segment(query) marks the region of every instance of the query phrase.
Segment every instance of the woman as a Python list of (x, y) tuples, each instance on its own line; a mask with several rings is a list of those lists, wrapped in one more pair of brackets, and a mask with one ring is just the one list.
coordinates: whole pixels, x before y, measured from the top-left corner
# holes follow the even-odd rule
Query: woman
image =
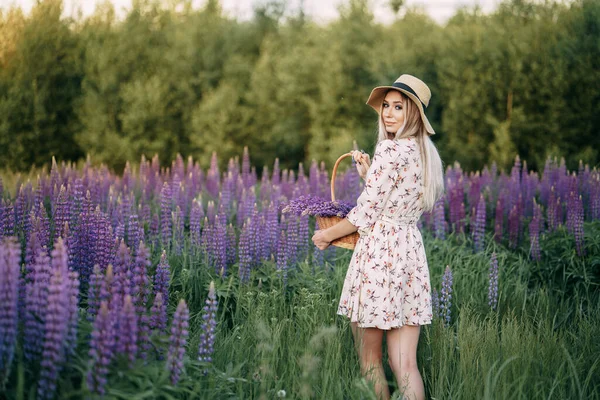
[(431, 93), (427, 85), (417, 78), (406, 74), (399, 77), (393, 85), (374, 88), (366, 103), (379, 112), (379, 135), (372, 166), (368, 156), (356, 151), (352, 153), (359, 173), (366, 182), (355, 208), (339, 223), (328, 229), (316, 231), (312, 239), (318, 249), (326, 249), (333, 240), (358, 230), (360, 237), (355, 248), (344, 283), (338, 313), (349, 318), (360, 361), (362, 373), (372, 382), (379, 397), (385, 399), (390, 397), (382, 362), (382, 339), (385, 331), (390, 366), (406, 398), (424, 399), (424, 385), (417, 366), (416, 357), (420, 326), (431, 323), (432, 315), (429, 272), (421, 235), (416, 224), (423, 211), (430, 211), (444, 192), (442, 164), (438, 153), (429, 136), (435, 133), (423, 111), (429, 104)]

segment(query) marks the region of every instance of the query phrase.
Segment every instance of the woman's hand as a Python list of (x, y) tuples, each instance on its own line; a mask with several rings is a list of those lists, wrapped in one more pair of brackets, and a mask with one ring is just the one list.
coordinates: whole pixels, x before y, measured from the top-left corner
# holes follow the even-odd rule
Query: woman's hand
[(328, 248), (329, 247), (331, 242), (326, 238), (326, 235), (324, 230), (315, 230), (315, 232), (313, 236), (312, 235), (312, 240), (316, 247), (320, 249), (320, 250), (324, 250)]
[(366, 176), (371, 163), (370, 158), (371, 157), (367, 154), (361, 151), (355, 150), (351, 152), (352, 156), (356, 163), (356, 167), (359, 175), (363, 180), (366, 179)]

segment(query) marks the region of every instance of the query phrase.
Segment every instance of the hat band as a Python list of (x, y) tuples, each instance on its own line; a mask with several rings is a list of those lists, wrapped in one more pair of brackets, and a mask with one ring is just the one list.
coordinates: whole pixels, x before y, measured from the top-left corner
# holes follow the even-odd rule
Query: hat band
[(421, 103), (424, 109), (428, 108), (426, 107), (428, 106), (424, 104), (419, 97), (411, 87), (403, 83), (398, 82), (394, 82), (392, 86), (396, 88), (402, 89), (414, 95)]

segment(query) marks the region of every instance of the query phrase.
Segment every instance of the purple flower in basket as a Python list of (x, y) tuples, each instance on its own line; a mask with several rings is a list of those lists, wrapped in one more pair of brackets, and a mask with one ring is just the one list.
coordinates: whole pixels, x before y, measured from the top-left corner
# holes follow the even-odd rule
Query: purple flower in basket
[(337, 216), (342, 218), (346, 216), (350, 210), (354, 207), (354, 205), (346, 201), (341, 200), (329, 201), (317, 196), (307, 194), (296, 198), (290, 201), (282, 210), (283, 213), (291, 213), (297, 215), (307, 215), (325, 217), (330, 217)]

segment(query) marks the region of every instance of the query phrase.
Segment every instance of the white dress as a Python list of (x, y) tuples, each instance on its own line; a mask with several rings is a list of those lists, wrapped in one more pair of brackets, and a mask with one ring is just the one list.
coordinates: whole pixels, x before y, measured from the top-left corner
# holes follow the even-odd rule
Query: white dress
[(348, 317), (360, 327), (374, 327), (386, 330), (406, 325), (419, 325), (430, 324), (432, 319), (430, 280), (427, 261), (422, 239), (417, 223), (423, 211), (422, 167), (418, 142), (413, 137), (394, 140), (384, 140), (378, 143), (371, 165), (367, 174), (364, 189), (357, 201), (357, 206), (350, 211), (346, 218), (357, 227), (360, 237), (356, 245), (346, 276), (337, 313)]

